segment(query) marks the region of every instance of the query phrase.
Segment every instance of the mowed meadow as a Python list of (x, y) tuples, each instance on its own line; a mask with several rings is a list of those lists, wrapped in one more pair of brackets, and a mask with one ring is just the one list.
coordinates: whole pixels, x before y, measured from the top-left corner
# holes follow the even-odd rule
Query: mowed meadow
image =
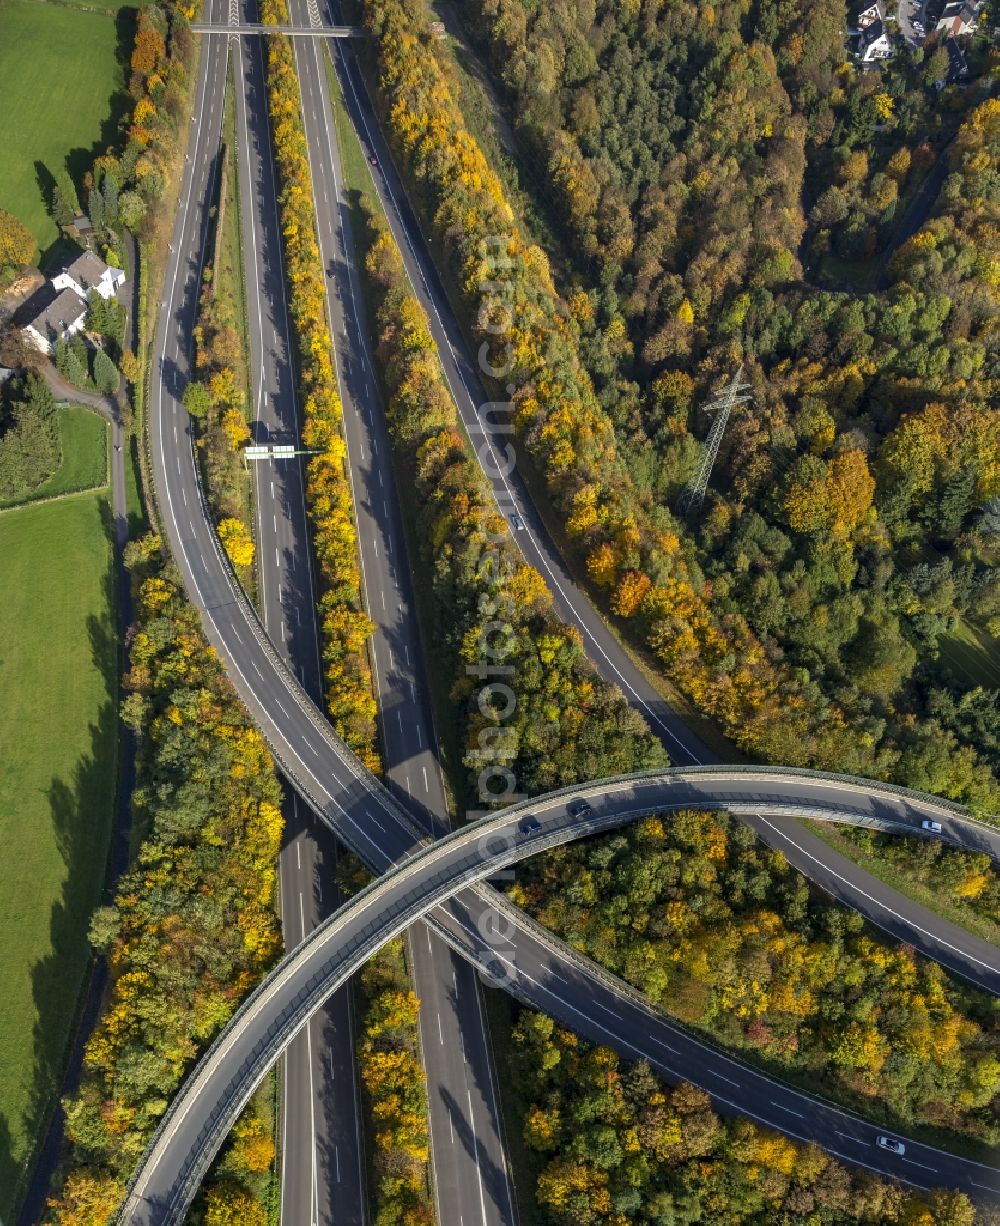
[(114, 142), (119, 120), (127, 110), (125, 54), (130, 45), (134, 19), (131, 8), (114, 0), (89, 0), (81, 8), (64, 0), (0, 0), (0, 116), (0, 207), (14, 214), (34, 233), (43, 257), (59, 238), (59, 232), (47, 209), (48, 186), (55, 171), (65, 166), (78, 182), (98, 152)]
[[(117, 760), (117, 647), (113, 559), (106, 487), (0, 511), (0, 848), (0, 929), (4, 934), (4, 956), (0, 961), (0, 1222), (13, 1222), (47, 1118), (58, 1095), (65, 1054), (89, 960), (87, 928), (104, 879), (116, 792)], [(105, 480), (106, 432), (100, 419), (79, 409), (66, 412), (62, 442), (76, 445), (50, 483), (63, 491)]]

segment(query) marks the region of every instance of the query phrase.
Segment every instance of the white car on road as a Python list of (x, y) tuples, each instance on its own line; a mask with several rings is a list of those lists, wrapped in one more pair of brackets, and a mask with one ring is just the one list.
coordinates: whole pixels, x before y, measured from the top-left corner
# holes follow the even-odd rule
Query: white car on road
[(905, 1152), (905, 1144), (900, 1140), (879, 1134), (877, 1137), (877, 1145), (901, 1157)]

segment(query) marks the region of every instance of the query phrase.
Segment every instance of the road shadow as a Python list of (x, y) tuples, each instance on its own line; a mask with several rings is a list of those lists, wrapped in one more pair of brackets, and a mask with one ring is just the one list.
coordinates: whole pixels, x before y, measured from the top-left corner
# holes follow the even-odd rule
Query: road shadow
[(371, 1203), (372, 1189), (366, 1185), (363, 1196), (357, 1182), (367, 1174), (358, 1148), (361, 1143), (358, 1092), (358, 1078), (349, 1019), (353, 1005), (351, 985), (347, 983), (328, 999), (314, 1020), (315, 1032), (318, 1036), (318, 1051), (325, 1051), (328, 1057), (316, 1074), (323, 1077), (317, 1109), (323, 1115), (316, 1132), (316, 1157), (318, 1172), (318, 1222), (344, 1226), (364, 1226), (367, 1219), (365, 1202)]
[(483, 1194), (501, 1218), (507, 1216), (503, 1208), (507, 1200), (507, 1179), (503, 1168), (495, 1162), (478, 1141), (474, 1131), (466, 1117), (462, 1106), (446, 1088), (441, 1087), (440, 1098), (450, 1117), (456, 1140), (478, 1166), (482, 1181)]

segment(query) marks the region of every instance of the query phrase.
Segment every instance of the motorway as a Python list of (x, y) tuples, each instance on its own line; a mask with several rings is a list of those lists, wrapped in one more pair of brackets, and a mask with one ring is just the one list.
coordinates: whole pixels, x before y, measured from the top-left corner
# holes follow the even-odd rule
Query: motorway
[[(190, 595), (204, 614), (207, 633), (226, 664), (238, 692), (265, 733), (283, 769), (309, 803), (374, 869), (383, 870), (413, 844), (418, 828), (390, 793), (365, 774), (333, 735), (314, 706), (266, 640), (254, 614), (238, 594), (202, 508), (187, 418), (177, 401), (187, 378), (190, 332), (206, 228), (208, 187), (218, 149), (225, 64), (225, 39), (207, 39), (189, 152), (190, 170), (181, 197), (155, 351), (162, 375), (153, 390), (150, 423), (154, 476), (166, 534)], [(564, 989), (540, 988), (537, 981), (518, 970), (521, 991), (579, 1029), (601, 1034), (598, 988), (589, 980), (575, 1002)], [(435, 916), (435, 923), (449, 932), (451, 939), (483, 953), (484, 943), (475, 926), (487, 907), (482, 894), (470, 890)], [(554, 955), (526, 921), (511, 938), (512, 960), (519, 969), (534, 957), (547, 967)], [(487, 1199), (502, 1204), (498, 1172), (481, 1161), (475, 1136), (458, 1138), (473, 1155), (478, 1179), (485, 1179)], [(691, 1073), (689, 1060), (674, 1065), (673, 1076)], [(578, 1020), (580, 1002), (588, 1009), (589, 1021)], [(451, 1063), (461, 1063), (458, 1051), (451, 1051)], [(780, 1115), (773, 1113), (770, 1122), (780, 1127)], [(551, 1007), (544, 1003), (554, 993)]]
[[(323, 47), (313, 41), (295, 45), (323, 262), (328, 274), (328, 311), (337, 339), (338, 384), (345, 411), (344, 429), (355, 490), (364, 492), (355, 501), (367, 607), (378, 628), (372, 646), (375, 679), (384, 733), (383, 752), (390, 778), (408, 798), (423, 785), (421, 805), (428, 817), (446, 812), (421, 674), (420, 645), (413, 618), (404, 538), (398, 523), (388, 445), (364, 327), (356, 307), (361, 295), (322, 59)], [(481, 1220), (486, 1223), (513, 1220), (512, 1195), (507, 1181), (489, 1050), (484, 1034), (478, 988), (470, 968), (430, 937), (409, 943), (416, 988), (422, 1003), (422, 1045), (428, 1076), (432, 1139), (439, 1221)], [(826, 854), (811, 860), (821, 841), (757, 820), (757, 828), (801, 863), (834, 894), (847, 888), (865, 895), (867, 910), (885, 927), (926, 951), (945, 955), (951, 967), (970, 974), (985, 986), (994, 986), (994, 948), (956, 928), (924, 925), (925, 911), (880, 884), (867, 890), (855, 875), (839, 875)], [(645, 715), (658, 714), (663, 731), (682, 739), (691, 759), (706, 752), (652, 693), (645, 694)], [(315, 1086), (322, 1084), (323, 1051), (318, 1050), (313, 1081), (296, 1098), (298, 1117), (316, 1118)], [(310, 1184), (304, 1176), (286, 1183), (286, 1204)], [(496, 1173), (491, 1197), (483, 1195), (482, 1167)], [(592, 627), (591, 650), (600, 657), (602, 624)], [(293, 1), (293, 18), (310, 16), (304, 1)], [(434, 277), (431, 269), (417, 282), (427, 296)], [(354, 118), (371, 143), (373, 135), (360, 111)], [(603, 645), (605, 663), (613, 665), (614, 640)], [(549, 547), (546, 570), (552, 580), (556, 553)], [(474, 1143), (455, 1146), (456, 1127)], [(556, 584), (565, 594), (570, 578), (563, 572)], [(617, 681), (630, 662), (623, 660), (617, 664)], [(633, 693), (643, 679), (632, 670)], [(417, 719), (402, 716), (417, 703)], [(478, 428), (479, 423), (467, 412), (466, 424)], [(468, 376), (460, 376), (462, 389), (468, 392)], [(569, 598), (564, 603), (570, 612), (578, 603)], [(441, 299), (435, 307), (439, 323), (443, 307)], [(310, 1154), (313, 1147), (304, 1145), (296, 1152)], [(383, 152), (379, 169), (390, 165)], [(669, 747), (683, 759), (675, 740)]]
[[(288, 1224), (364, 1226), (366, 1183), (350, 989), (333, 994), (284, 1055), (281, 1072), (281, 1219)], [(235, 128), (255, 443), (297, 443), (301, 432), (290, 350), (290, 335), (272, 145), (265, 93), (264, 44), (258, 37), (232, 41)], [(322, 708), (322, 673), (315, 613), (316, 605), (301, 466), (297, 461), (253, 465), (260, 619), (272, 644), (314, 702)], [(285, 804), (285, 835), (279, 861), (281, 917), (286, 949), (291, 950), (340, 904), (335, 881), (336, 841), (327, 829), (314, 821), (293, 791)], [(255, 0), (245, 0), (244, 16), (254, 16)]]
[[(448, 806), (436, 748), (404, 535), (395, 489), (391, 454), (362, 308), (363, 300), (327, 84), (325, 42), (297, 39), (294, 48), (313, 185), (319, 247), (326, 276), (327, 314), (335, 341), (335, 358), (352, 487), (366, 610), (377, 627), (369, 647), (379, 711), (385, 778), (405, 808), (416, 816), (421, 828), (436, 837), (449, 829)], [(479, 987), (474, 971), (437, 937), (420, 928), (408, 933), (408, 958), (415, 991), (420, 1001), (421, 1052), (426, 1072), (437, 1221), (482, 1226), (515, 1226), (513, 1195), (509, 1180), (495, 1079)], [(293, 21), (320, 23), (319, 8), (307, 0), (288, 0)]]
[[(438, 763), (410, 589), (404, 537), (395, 501), (389, 445), (356, 304), (360, 299), (340, 185), (338, 154), (331, 129), (317, 119), (329, 113), (322, 47), (296, 47), (314, 181), (321, 259), (328, 272), (327, 314), (339, 343), (335, 361), (354, 490), (370, 492), (354, 501), (366, 606), (377, 628), (369, 647), (379, 708), (385, 778), (404, 801), (417, 796), (419, 814), (433, 834), (448, 829), (448, 812)], [(421, 1001), (422, 1050), (427, 1073), (438, 1219), (494, 1226), (513, 1226), (513, 1195), (508, 1185), (490, 1051), (485, 1036), (479, 987), (470, 965), (422, 929), (410, 936), (408, 953), (416, 991)], [(351, 1091), (356, 1083), (348, 995), (345, 991), (287, 1053), (284, 1076), (283, 1220), (317, 1224), (359, 1220), (363, 1198), (358, 1186), (360, 1128)], [(296, 442), (299, 436), (293, 381), (288, 356), (288, 320), (260, 39), (243, 39), (242, 142), (249, 164), (243, 182), (246, 276), (259, 442)], [(321, 706), (314, 597), (299, 463), (256, 466), (257, 542), (265, 628), (310, 695)], [(293, 816), (297, 836), (282, 854), (283, 922), (289, 948), (329, 913), (335, 900), (329, 869), (335, 854), (323, 832)], [(499, 1173), (488, 1197), (483, 1189), (482, 1167)], [(474, 1147), (455, 1142), (457, 1135), (476, 1137)], [(301, 18), (308, 21), (316, 9), (303, 4)]]
[[(279, 1053), (331, 990), (341, 984), (386, 940), (448, 897), (474, 892), (471, 883), (536, 852), (595, 832), (612, 829), (648, 813), (698, 809), (780, 814), (801, 808), (823, 818), (908, 826), (930, 812), (945, 816), (933, 798), (887, 790), (850, 777), (790, 775), (775, 770), (718, 768), (650, 772), (568, 788), (508, 808), (410, 852), (387, 874), (331, 918), (277, 968), (238, 1011), (175, 1098), (145, 1154), (121, 1219), (140, 1226), (171, 1226), (182, 1221), (202, 1177), (244, 1103)], [(696, 1080), (710, 1082), (716, 1105), (767, 1123), (780, 1114), (783, 1131), (802, 1140), (816, 1140), (836, 1156), (918, 1186), (957, 1186), (975, 1197), (1000, 1198), (1000, 1171), (910, 1140), (903, 1155), (888, 1154), (874, 1145), (879, 1127), (824, 1102), (778, 1084), (732, 1060), (716, 1059)], [(703, 1058), (704, 1047), (671, 1034), (669, 1042), (657, 1036), (657, 1016), (636, 992), (616, 1000), (596, 1027), (602, 1038), (628, 1055), (646, 1056), (659, 1071)], [(531, 966), (529, 980), (537, 985), (556, 979), (584, 993), (591, 984), (585, 959), (555, 967), (550, 949), (542, 962)], [(578, 1028), (591, 1038), (596, 1024), (589, 1009)]]
[[(664, 744), (672, 762), (681, 765), (711, 764), (720, 760), (651, 685), (570, 573), (533, 503), (520, 472), (507, 461), (511, 440), (501, 413), (479, 414), (494, 399), (484, 386), (435, 267), (430, 248), (411, 207), (378, 124), (355, 53), (348, 43), (329, 43), (351, 120), (367, 153), (376, 160), (372, 181), (403, 257), (412, 287), (427, 312), (446, 379), (497, 503), (506, 514), (518, 513), (526, 526), (511, 536), (524, 557), (546, 580), (560, 617), (580, 630), (586, 652), (604, 678), (618, 686)], [(949, 969), (987, 987), (977, 968), (984, 962), (995, 965), (1000, 955), (995, 947), (915, 903), (854, 864), (795, 821), (762, 821), (746, 818), (764, 842), (782, 851), (794, 867), (897, 939), (910, 942)], [(331, 5), (331, 20), (338, 20), (337, 8)], [(978, 836), (967, 844), (977, 850)]]

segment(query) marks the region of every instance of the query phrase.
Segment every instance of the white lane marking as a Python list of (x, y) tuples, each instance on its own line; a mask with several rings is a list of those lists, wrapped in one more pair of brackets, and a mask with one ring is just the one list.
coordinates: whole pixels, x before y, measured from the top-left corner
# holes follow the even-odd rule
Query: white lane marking
[[(838, 881), (846, 885), (859, 896), (926, 937), (930, 937), (935, 943), (959, 955), (966, 960), (995, 973), (1000, 972), (1000, 968), (976, 957), (899, 913), (840, 874), (804, 848), (783, 831), (761, 815), (756, 816), (761, 821), (805, 857), (822, 868)], [(877, 920), (871, 921), (878, 925)]]
[(312, 1170), (311, 1211), (313, 1223), (317, 1221), (319, 1200), (316, 1128), (315, 1119), (315, 1091), (313, 1071), (312, 1027), (311, 1020), (306, 1025), (307, 1043), (307, 1056), (309, 1068), (310, 1103), (311, 1164)]
[(278, 547), (276, 545), (275, 549), (275, 553), (276, 565), (280, 566), (280, 556)]
[[(650, 724), (658, 727), (698, 765), (702, 761), (667, 725), (633, 688), (590, 632), (556, 574), (545, 552), (540, 549), (529, 527), (527, 533), (550, 580), (550, 585), (558, 591), (586, 640), (610, 668), (622, 689), (640, 708)], [(448, 331), (439, 313), (435, 297), (427, 291), (426, 296), (437, 322), (440, 334), (444, 336), (455, 361), (455, 369), (466, 393), (472, 421), (466, 423), (470, 435), (477, 432), (483, 436), (488, 450), (493, 472), (488, 471), (479, 450), (475, 448), (481, 466), (492, 486), (497, 473), (510, 505), (516, 505), (517, 500), (494, 448), (492, 437), (483, 427), (476, 412), (476, 400), (468, 386)], [(389, 190), (386, 181), (386, 194), (396, 218), (398, 231), (403, 235), (426, 291), (427, 287), (421, 261), (414, 250), (394, 193)], [(360, 106), (351, 74), (345, 71), (344, 75), (355, 102), (355, 110), (363, 125), (368, 143), (373, 144), (367, 120)], [(391, 214), (378, 181), (373, 175), (372, 180), (387, 217)], [(444, 369), (455, 401), (461, 410), (461, 404), (449, 371)]]
[[(305, 775), (317, 789), (317, 794), (324, 796), (367, 843), (380, 855), (380, 848), (357, 819), (346, 811), (337, 798), (309, 769), (292, 744), (288, 744), (288, 753), (299, 762)], [(225, 639), (205, 599), (188, 558), (182, 551), (181, 555), (187, 567), (190, 591), (196, 593), (204, 607), (204, 614), (218, 640), (225, 643)], [(160, 326), (165, 327), (165, 320), (173, 310), (180, 274), (180, 256), (171, 245), (174, 256), (172, 263), (172, 279), (164, 299)], [(177, 518), (170, 486), (166, 476), (166, 459), (162, 449), (154, 459), (160, 463), (167, 506), (177, 539), (183, 539)], [(183, 236), (186, 227), (195, 180), (193, 174), (189, 179), (187, 198), (181, 213), (175, 223), (175, 232)], [(156, 386), (156, 415), (162, 431), (164, 422), (163, 381), (158, 380)], [(252, 689), (237, 660), (231, 656), (231, 664), (249, 692)], [(202, 78), (201, 97), (196, 114), (201, 115), (208, 76)], [(207, 229), (203, 229), (199, 267), (203, 266)], [(280, 730), (263, 706), (263, 713), (279, 737)], [(202, 125), (200, 119), (193, 139), (200, 140)], [(280, 681), (282, 670), (269, 661)], [(176, 403), (171, 400), (169, 410), (176, 414), (178, 410)], [(159, 349), (164, 360), (169, 356), (166, 347)], [(213, 540), (214, 546), (221, 562), (218, 542)], [(242, 638), (234, 624), (232, 628), (242, 642)], [(376, 819), (372, 818), (380, 828), (385, 830)], [(310, 570), (310, 588), (312, 579)]]
[(182, 493), (184, 505), (187, 506), (188, 503), (186, 487), (182, 487)]
[(386, 610), (385, 595), (384, 589), (380, 589), (380, 593), (382, 608), (384, 612)]
[(861, 1139), (850, 1134), (845, 1133), (838, 1129), (834, 1129), (835, 1134), (856, 1143), (864, 1143)]
[(770, 1100), (772, 1106), (777, 1109), (800, 1118), (806, 1118), (804, 1114), (793, 1109), (775, 1100)]
[(471, 1091), (467, 1084), (468, 1117), (469, 1127), (472, 1137), (478, 1182), (481, 1209), (483, 1222), (487, 1222), (484, 1190), (482, 1172), (480, 1162), (478, 1135), (475, 1126), (475, 1118), (472, 1107), (471, 1098)]
[(387, 650), (389, 661), (389, 665), (390, 669), (394, 667), (394, 659), (391, 644), (387, 644)]
[(341, 1183), (341, 1175), (339, 1155), (339, 1146), (335, 1146), (336, 1177), (337, 1182)]
[(373, 536), (372, 540), (374, 550), (376, 558), (378, 555), (378, 545), (377, 538)]
[(301, 840), (296, 840), (296, 846), (297, 868), (301, 870)]
[(437, 1021), (439, 1036), (439, 1044), (443, 1046), (443, 1033), (440, 1012), (438, 1012), (437, 1017)]
[(403, 732), (403, 723), (401, 711), (397, 707), (397, 720), (399, 729), (401, 736)]
[[(533, 978), (513, 960), (496, 951), (494, 956), (508, 968), (513, 979), (522, 978), (540, 991), (550, 996), (569, 1012), (586, 1021), (594, 1028), (604, 1032), (613, 1045), (630, 1050), (636, 1058), (648, 1059), (648, 1053), (637, 1047), (621, 1035), (589, 1017), (569, 1001), (556, 993), (547, 985)], [(712, 1093), (712, 1098), (741, 1115), (746, 1116), (768, 1127), (775, 1128), (773, 1121), (757, 1113), (745, 1102), (738, 1103), (719, 1093)], [(843, 1154), (825, 1145), (823, 1150), (834, 1157), (842, 1158), (856, 1165), (875, 1172), (884, 1177), (885, 1171), (851, 1155)], [(782, 1127), (780, 1131), (793, 1139), (808, 1143), (815, 1139), (795, 1132), (790, 1127)], [(900, 1181), (911, 1186), (920, 1186), (898, 1175)], [(834, 1131), (850, 1140), (857, 1140), (847, 1134)]]
[(423, 744), (422, 731), (419, 722), (416, 726), (416, 730), (418, 739), (418, 747), (423, 750)]
[(428, 778), (427, 773), (426, 766), (422, 766), (422, 770), (425, 792), (429, 792)]
[(303, 736), (301, 738), (303, 742), (306, 746), (315, 756), (316, 752), (312, 744), (308, 740), (308, 739)]
[(902, 1157), (902, 1161), (910, 1165), (916, 1166), (934, 1173), (937, 1173), (938, 1168), (933, 1167), (910, 1158)]
[[(666, 1050), (675, 1055), (678, 1054), (677, 1049), (664, 1041), (653, 1036), (649, 1036), (651, 1041), (656, 1045)], [(568, 983), (570, 982), (564, 978), (564, 982)]]

